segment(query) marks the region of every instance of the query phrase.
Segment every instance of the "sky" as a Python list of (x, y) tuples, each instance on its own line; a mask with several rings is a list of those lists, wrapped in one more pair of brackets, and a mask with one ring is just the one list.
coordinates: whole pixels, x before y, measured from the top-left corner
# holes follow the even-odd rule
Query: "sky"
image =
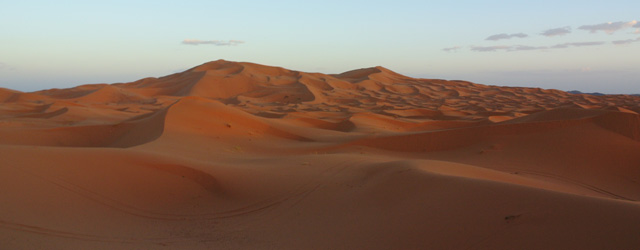
[(382, 66), (402, 74), (414, 77), (470, 81), (483, 84), (507, 86), (524, 86), (606, 93), (640, 93), (640, 1), (465, 1), (414, 1), (406, 0), (384, 1), (367, 0), (341, 1), (242, 1), (139, 1), (135, 0), (89, 1), (18, 1), (0, 0), (0, 87), (24, 91), (71, 87), (83, 84), (128, 82), (147, 77), (158, 77), (182, 71), (206, 62), (220, 59), (257, 63), (308, 72), (337, 73), (360, 68)]

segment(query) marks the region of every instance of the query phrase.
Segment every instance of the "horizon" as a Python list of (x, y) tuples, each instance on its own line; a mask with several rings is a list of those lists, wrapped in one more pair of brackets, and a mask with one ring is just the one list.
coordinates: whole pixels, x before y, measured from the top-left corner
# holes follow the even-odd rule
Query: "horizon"
[(87, 84), (129, 82), (148, 77), (159, 77), (176, 73), (206, 62), (220, 59), (276, 66), (298, 71), (332, 74), (379, 65), (404, 75), (416, 78), (462, 80), (487, 85), (542, 88), (611, 94), (639, 94), (640, 62), (634, 55), (640, 54), (640, 23), (634, 10), (640, 8), (640, 3), (631, 1), (608, 3), (592, 1), (571, 1), (560, 3), (545, 1), (533, 4), (522, 1), (503, 3), (496, 1), (481, 3), (466, 1), (455, 4), (440, 2), (401, 1), (390, 5), (380, 1), (354, 1), (347, 3), (332, 1), (298, 3), (293, 1), (216, 3), (197, 1), (187, 5), (171, 1), (162, 1), (152, 5), (139, 1), (90, 2), (84, 1), (68, 1), (53, 3), (42, 1), (23, 1), (8, 3), (0, 12), (0, 21), (4, 33), (0, 65), (0, 87), (23, 91), (71, 87)]
[[(274, 67), (306, 73), (318, 73), (328, 75), (335, 75), (352, 71), (364, 69), (381, 67), (396, 73), (399, 73), (392, 69), (379, 65), (368, 67), (352, 69), (347, 71), (331, 73), (315, 72), (307, 72), (290, 69), (275, 65), (267, 65), (253, 62), (233, 61), (223, 59), (219, 59), (202, 63), (186, 69), (169, 74), (160, 76), (146, 77), (141, 78), (129, 81), (115, 82), (108, 83), (104, 82), (86, 83), (65, 87), (56, 87), (23, 91), (18, 89), (11, 89), (27, 93), (30, 92), (35, 92), (44, 90), (63, 89), (68, 89), (80, 86), (108, 84), (110, 85), (115, 84), (124, 84), (133, 82), (148, 78), (160, 78), (184, 72), (196, 67), (209, 63), (217, 61), (223, 61), (237, 63), (247, 63), (256, 64), (269, 67)], [(545, 88), (534, 86), (517, 86), (503, 85), (489, 84), (474, 82), (462, 79), (451, 79), (429, 78), (423, 78), (408, 76), (417, 79), (435, 80), (458, 81), (463, 81), (481, 85), (503, 87), (526, 88), (535, 88), (559, 90), (566, 92), (580, 92), (577, 94), (594, 94), (617, 95), (640, 95), (637, 93), (611, 93), (591, 92), (587, 92), (576, 89), (566, 90), (551, 88)]]

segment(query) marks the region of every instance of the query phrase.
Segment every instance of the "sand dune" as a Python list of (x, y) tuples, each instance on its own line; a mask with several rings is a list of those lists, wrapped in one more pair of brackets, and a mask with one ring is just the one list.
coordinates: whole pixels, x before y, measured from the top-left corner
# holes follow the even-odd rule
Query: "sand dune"
[(0, 248), (5, 249), (636, 249), (640, 244), (640, 122), (640, 97), (624, 95), (595, 96), (554, 90), (479, 85), (470, 82), (411, 78), (382, 67), (359, 69), (339, 74), (308, 73), (261, 65), (218, 60), (165, 77), (147, 78), (128, 83), (84, 85), (68, 89), (55, 89), (26, 93), (0, 88), (0, 209)]

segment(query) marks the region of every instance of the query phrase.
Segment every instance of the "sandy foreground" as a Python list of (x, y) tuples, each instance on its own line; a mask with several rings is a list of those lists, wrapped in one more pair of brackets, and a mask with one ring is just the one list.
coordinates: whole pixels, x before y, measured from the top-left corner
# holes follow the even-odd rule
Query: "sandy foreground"
[(381, 67), (356, 70), (336, 75), (298, 72), (275, 67), (218, 60), (181, 73), (122, 84), (99, 84), (26, 93), (0, 88), (0, 249), (639, 249), (640, 234), (640, 97), (621, 95), (596, 96), (541, 89), (486, 86), (468, 82), (410, 78)]

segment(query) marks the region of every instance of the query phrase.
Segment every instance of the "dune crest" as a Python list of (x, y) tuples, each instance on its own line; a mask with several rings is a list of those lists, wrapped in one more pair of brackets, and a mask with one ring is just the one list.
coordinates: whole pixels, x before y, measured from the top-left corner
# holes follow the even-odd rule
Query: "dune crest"
[(640, 219), (640, 96), (571, 94), (560, 90), (490, 86), (461, 81), (410, 78), (380, 66), (333, 74), (309, 73), (252, 63), (217, 60), (168, 76), (114, 84), (89, 84), (66, 89), (52, 89), (27, 93), (0, 88), (0, 197), (0, 249), (60, 248), (65, 249), (612, 249), (633, 249), (640, 245), (637, 235)]

